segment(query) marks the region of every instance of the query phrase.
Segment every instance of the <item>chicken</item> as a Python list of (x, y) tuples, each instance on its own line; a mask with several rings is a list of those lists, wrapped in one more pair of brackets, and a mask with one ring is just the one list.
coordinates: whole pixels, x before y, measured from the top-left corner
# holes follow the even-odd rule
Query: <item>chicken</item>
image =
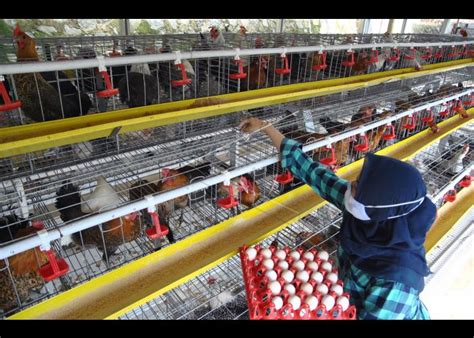
[[(246, 207), (251, 208), (260, 198), (260, 189), (257, 183), (253, 180), (252, 176), (248, 174), (243, 175), (232, 179), (231, 182), (233, 189), (234, 199), (238, 200), (240, 199), (241, 204), (245, 205)], [(222, 182), (218, 187), (217, 193), (219, 199), (225, 198), (229, 196), (229, 189)]]
[(298, 233), (295, 239), (295, 245), (303, 247), (304, 250), (309, 250), (315, 248), (318, 250), (323, 250), (329, 252), (329, 253), (333, 251), (333, 249), (330, 244), (322, 233), (318, 233), (316, 234), (312, 232), (303, 231), (303, 232)]
[[(75, 244), (87, 246), (94, 246), (103, 252), (103, 260), (107, 263), (109, 258), (113, 255), (121, 244), (131, 241), (137, 238), (141, 235), (141, 229), (139, 219), (133, 215), (127, 215), (84, 230), (76, 233), (72, 234), (72, 239)], [(57, 193), (57, 198), (55, 206), (59, 210), (61, 219), (65, 222), (74, 221), (104, 209), (105, 206), (110, 207), (116, 206), (117, 197), (109, 192), (114, 189), (102, 178), (99, 178), (96, 189), (91, 195), (93, 198), (82, 204), (80, 195), (77, 187), (68, 182), (64, 182), (62, 186)], [(96, 190), (99, 194), (93, 194)]]
[[(201, 177), (206, 177), (210, 175), (210, 163), (206, 162), (196, 166), (187, 165), (177, 169), (163, 169), (162, 172), (163, 179), (158, 182), (158, 191), (163, 192), (175, 189), (189, 184), (194, 180)], [(163, 203), (158, 206), (160, 215), (164, 221), (164, 223), (169, 225), (169, 217), (174, 210), (178, 209), (182, 209), (179, 224), (181, 224), (184, 216), (184, 209), (188, 204), (188, 195), (184, 195)]]
[[(75, 86), (68, 79), (67, 75), (62, 72), (58, 72), (60, 82), (56, 82), (56, 76), (55, 72), (44, 72), (42, 73), (27, 73), (14, 75), (15, 84), (18, 97), (22, 102), (22, 110), (26, 116), (36, 122), (46, 121), (84, 115), (88, 112), (92, 104), (89, 97), (83, 93), (80, 94)], [(34, 61), (39, 60), (34, 39), (26, 33), (22, 32), (18, 24), (14, 31), (14, 35), (17, 45), (17, 62)], [(54, 80), (54, 84), (47, 83)], [(58, 83), (61, 94), (59, 94), (58, 87)]]
[(361, 51), (363, 52), (355, 52), (354, 57), (355, 63), (351, 68), (351, 75), (361, 75), (366, 73), (369, 68), (371, 64), (370, 59), (370, 55), (365, 51)]
[(261, 88), (265, 87), (267, 66), (268, 62), (268, 58), (264, 56), (254, 57), (249, 66), (244, 67), (244, 73), (247, 73), (247, 78), (241, 81), (241, 91), (252, 90)]
[[(31, 291), (39, 288), (44, 285), (44, 280), (39, 273), (39, 268), (48, 262), (47, 256), (37, 246), (36, 248), (25, 251), (8, 258), (8, 270), (3, 259), (0, 263), (0, 308), (4, 311), (8, 311), (20, 305), (15, 292), (16, 289), (19, 299), (23, 303), (28, 300)], [(40, 230), (32, 226), (28, 226), (28, 221), (21, 220), (20, 222), (11, 226), (7, 234), (16, 239), (26, 237)], [(8, 216), (5, 218), (0, 218), (0, 224), (5, 225), (11, 224), (20, 220), (15, 216)], [(8, 242), (10, 238), (5, 235), (6, 228), (2, 228), (2, 243)], [(10, 278), (9, 270), (11, 274)]]
[(150, 75), (150, 71), (147, 64), (137, 65), (133, 64), (129, 73), (120, 80), (118, 86), (121, 102), (126, 103), (129, 108), (131, 108), (149, 105), (156, 103), (158, 99), (158, 87), (156, 78)]

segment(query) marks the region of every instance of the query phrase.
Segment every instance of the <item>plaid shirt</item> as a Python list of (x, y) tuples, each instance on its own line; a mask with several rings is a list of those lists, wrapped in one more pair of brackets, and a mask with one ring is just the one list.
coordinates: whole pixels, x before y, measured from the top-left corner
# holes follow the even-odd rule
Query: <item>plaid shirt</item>
[[(344, 283), (344, 291), (351, 295), (351, 303), (357, 307), (357, 315), (359, 319), (429, 319), (429, 313), (419, 298), (419, 292), (399, 282), (387, 280), (369, 275), (352, 264), (344, 253), (342, 247), (339, 246), (337, 254), (340, 275)], [(337, 207), (344, 212), (344, 195), (350, 182), (339, 177), (323, 165), (314, 161), (302, 151), (302, 143), (284, 137), (280, 148), (282, 167), (288, 169), (297, 177), (310, 186), (320, 196)]]

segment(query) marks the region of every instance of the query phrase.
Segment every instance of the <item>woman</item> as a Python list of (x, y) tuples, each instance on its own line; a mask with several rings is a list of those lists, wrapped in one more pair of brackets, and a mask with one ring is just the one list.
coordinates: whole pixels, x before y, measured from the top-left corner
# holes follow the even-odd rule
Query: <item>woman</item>
[(282, 168), (290, 170), (297, 177), (309, 185), (322, 197), (343, 211), (343, 219), (339, 236), (340, 244), (338, 251), (339, 272), (344, 284), (344, 290), (350, 293), (352, 303), (356, 306), (359, 319), (429, 319), (429, 314), (418, 296), (424, 287), (424, 278), (429, 272), (425, 257), (424, 243), (426, 234), (436, 218), (436, 207), (426, 195), (427, 191), (421, 175), (413, 166), (398, 160), (368, 153), (357, 181), (351, 183), (339, 177), (322, 165), (314, 161), (302, 151), (302, 145), (296, 141), (286, 138), (269, 123), (255, 118), (243, 120), (239, 127), (242, 131), (247, 133), (262, 130), (270, 137), (275, 147), (281, 151)]

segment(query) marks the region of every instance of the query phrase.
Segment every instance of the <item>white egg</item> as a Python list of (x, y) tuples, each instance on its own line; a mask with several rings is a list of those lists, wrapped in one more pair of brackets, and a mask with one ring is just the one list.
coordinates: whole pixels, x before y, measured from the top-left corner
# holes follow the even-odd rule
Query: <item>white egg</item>
[(319, 292), (323, 295), (327, 295), (329, 290), (328, 289), (327, 285), (321, 283), (321, 284), (318, 285), (316, 289)]
[(277, 279), (277, 273), (273, 270), (269, 270), (267, 271), (266, 271), (265, 275), (268, 279), (270, 281), (276, 281)]
[(266, 248), (262, 250), (261, 253), (262, 254), (264, 258), (268, 259), (271, 258), (272, 254), (271, 250), (267, 248)]
[(313, 261), (314, 259), (314, 254), (310, 252), (306, 252), (303, 254), (303, 258), (308, 259), (306, 260)]
[(248, 248), (246, 251), (247, 256), (250, 261), (252, 261), (256, 258), (257, 252), (257, 250), (256, 249), (251, 247), (252, 248)]
[(294, 285), (290, 284), (286, 284), (284, 287), (284, 288), (289, 294), (290, 295), (294, 295), (296, 293), (296, 289), (295, 289)]
[(282, 308), (283, 304), (283, 299), (281, 297), (277, 296), (278, 297), (274, 297), (272, 298), (272, 302), (275, 306), (275, 309), (278, 310)]
[(309, 261), (311, 262), (308, 262), (306, 266), (308, 266), (306, 267), (313, 271), (317, 271), (319, 267), (317, 263), (313, 261)]
[(316, 271), (311, 274), (311, 279), (315, 280), (317, 283), (321, 283), (323, 280), (323, 276), (321, 272), (317, 271)]
[(275, 256), (280, 260), (284, 260), (286, 257), (286, 253), (285, 251), (280, 249), (276, 251)]
[(300, 260), (295, 261), (292, 265), (292, 267), (293, 267), (299, 271), (300, 271), (304, 270), (305, 266), (304, 262)]
[(263, 266), (268, 269), (273, 269), (274, 267), (274, 262), (270, 259), (265, 259), (263, 262)]
[(334, 284), (336, 283), (338, 279), (338, 275), (336, 273), (332, 272), (331, 272), (326, 275), (326, 279), (330, 281), (333, 285)]
[(286, 270), (290, 267), (289, 266), (288, 262), (287, 262), (283, 260), (278, 262), (278, 266), (284, 270)]
[(306, 282), (306, 283), (301, 284), (300, 289), (301, 290), (306, 294), (308, 295), (312, 294), (313, 290), (313, 286), (309, 283)]
[(337, 299), (337, 304), (341, 305), (343, 311), (346, 311), (349, 306), (349, 300), (346, 296), (342, 296)]
[(336, 293), (338, 295), (336, 296), (341, 296), (343, 292), (343, 288), (339, 284), (336, 284), (332, 285), (330, 290)]
[(309, 275), (307, 271), (303, 270), (302, 271), (298, 271), (296, 275), (296, 278), (301, 281), (303, 282), (307, 282), (309, 279)]
[(300, 308), (301, 304), (301, 298), (295, 295), (290, 297), (289, 296), (288, 303), (292, 304), (293, 310), (296, 310)]
[(305, 299), (305, 303), (308, 304), (310, 311), (313, 311), (318, 305), (318, 300), (316, 296), (310, 295)]
[(330, 257), (329, 256), (328, 252), (324, 251), (319, 251), (317, 255), (317, 257), (324, 261), (328, 261), (326, 260)]
[(281, 286), (279, 282), (277, 281), (273, 281), (268, 284), (268, 288), (269, 288), (273, 295), (276, 295), (280, 293), (281, 291)]
[(332, 270), (332, 264), (326, 261), (327, 262), (323, 262), (321, 266), (322, 268), (323, 269), (329, 272)]
[(324, 295), (322, 299), (322, 304), (324, 304), (326, 308), (327, 311), (329, 311), (334, 307), (335, 303), (334, 297), (333, 297), (330, 295)]
[(281, 276), (287, 283), (291, 283), (292, 282), (294, 278), (294, 274), (293, 272), (289, 270), (286, 270), (282, 272)]
[(294, 260), (298, 260), (300, 259), (300, 255), (299, 252), (295, 251), (293, 251), (289, 254)]

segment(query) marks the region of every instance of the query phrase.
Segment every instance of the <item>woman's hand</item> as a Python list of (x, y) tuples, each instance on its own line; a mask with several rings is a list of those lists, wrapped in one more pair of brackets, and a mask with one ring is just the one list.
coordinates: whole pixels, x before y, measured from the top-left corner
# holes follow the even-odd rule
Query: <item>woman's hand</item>
[(262, 128), (270, 124), (267, 122), (254, 117), (252, 117), (244, 120), (240, 123), (239, 128), (242, 132), (249, 133), (253, 132)]

